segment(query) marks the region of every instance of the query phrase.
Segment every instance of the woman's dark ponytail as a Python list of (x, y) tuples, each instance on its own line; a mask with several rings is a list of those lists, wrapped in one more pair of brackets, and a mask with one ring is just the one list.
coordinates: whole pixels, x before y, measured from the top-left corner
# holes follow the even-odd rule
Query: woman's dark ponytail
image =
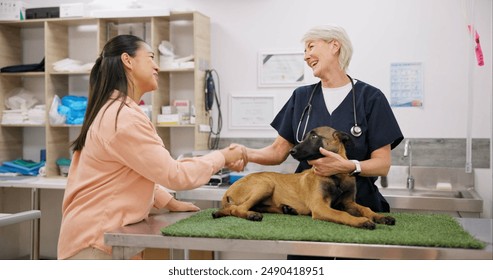
[[(94, 65), (90, 72), (89, 85), (88, 103), (80, 134), (72, 144), (74, 151), (81, 151), (85, 144), (86, 137), (89, 129), (100, 110), (107, 102), (115, 90), (119, 91), (120, 97), (124, 98), (128, 95), (127, 91), (128, 83), (123, 63), (121, 60), (121, 54), (126, 53), (133, 57), (135, 56), (137, 50), (144, 41), (138, 37), (131, 35), (118, 35), (107, 42), (102, 51), (100, 56), (96, 60)], [(122, 101), (119, 111), (123, 107), (124, 103)], [(116, 124), (117, 119), (115, 119), (115, 130)]]

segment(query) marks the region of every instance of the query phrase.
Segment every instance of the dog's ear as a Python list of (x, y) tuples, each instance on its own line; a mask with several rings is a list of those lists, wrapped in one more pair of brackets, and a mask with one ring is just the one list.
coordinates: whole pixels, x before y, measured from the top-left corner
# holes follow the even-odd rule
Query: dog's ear
[(340, 142), (344, 144), (344, 146), (351, 145), (353, 144), (351, 137), (347, 133), (340, 131), (336, 131), (333, 133), (333, 137), (338, 138)]

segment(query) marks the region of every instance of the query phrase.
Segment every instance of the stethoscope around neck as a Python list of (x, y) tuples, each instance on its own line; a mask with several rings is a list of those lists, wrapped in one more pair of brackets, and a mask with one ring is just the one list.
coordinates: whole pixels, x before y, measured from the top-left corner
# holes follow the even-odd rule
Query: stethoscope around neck
[[(308, 103), (304, 109), (297, 127), (296, 134), (296, 142), (301, 143), (306, 132), (307, 126), (309, 121), (310, 115), (312, 108), (312, 100), (315, 92), (318, 88), (322, 86), (320, 81), (314, 88), (311, 93)], [(353, 106), (354, 126), (350, 129), (350, 133), (355, 137), (360, 137), (362, 134), (362, 129), (358, 126), (357, 121), (356, 109), (355, 92), (353, 79), (348, 75), (347, 76), (350, 80), (352, 89), (353, 101)], [(301, 127), (304, 118), (306, 113), (306, 120), (302, 134), (300, 139), (299, 135), (299, 131)]]

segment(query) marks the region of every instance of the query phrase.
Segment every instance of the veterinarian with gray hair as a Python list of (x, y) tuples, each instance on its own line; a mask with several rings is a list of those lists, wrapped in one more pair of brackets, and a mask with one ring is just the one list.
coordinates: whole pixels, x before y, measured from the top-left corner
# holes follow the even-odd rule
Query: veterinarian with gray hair
[(321, 126), (328, 126), (348, 134), (354, 144), (347, 146), (347, 160), (337, 154), (321, 148), (321, 153), (324, 157), (314, 160), (300, 162), (296, 172), (314, 167), (316, 175), (327, 176), (343, 173), (355, 175), (357, 183), (356, 202), (370, 208), (376, 212), (390, 212), (389, 205), (374, 184), (378, 176), (386, 176), (391, 166), (391, 152), (404, 138), (387, 99), (379, 89), (356, 78), (351, 78), (346, 72), (352, 57), (353, 49), (350, 39), (343, 28), (333, 25), (321, 25), (310, 29), (303, 37), (305, 52), (304, 59), (313, 72), (314, 76), (320, 79), (318, 83), (297, 88), (270, 125), (277, 130), (279, 135), (270, 146), (259, 149), (247, 148), (249, 162), (265, 165), (277, 165), (286, 160), (292, 147), (300, 142), (311, 129)]

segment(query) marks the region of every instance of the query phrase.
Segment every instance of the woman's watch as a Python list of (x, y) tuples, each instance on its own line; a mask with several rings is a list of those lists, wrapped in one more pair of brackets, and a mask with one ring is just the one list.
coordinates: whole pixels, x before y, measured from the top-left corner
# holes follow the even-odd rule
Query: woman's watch
[(349, 160), (355, 164), (355, 170), (350, 173), (350, 177), (351, 176), (359, 175), (361, 172), (361, 166), (359, 161), (357, 160)]

